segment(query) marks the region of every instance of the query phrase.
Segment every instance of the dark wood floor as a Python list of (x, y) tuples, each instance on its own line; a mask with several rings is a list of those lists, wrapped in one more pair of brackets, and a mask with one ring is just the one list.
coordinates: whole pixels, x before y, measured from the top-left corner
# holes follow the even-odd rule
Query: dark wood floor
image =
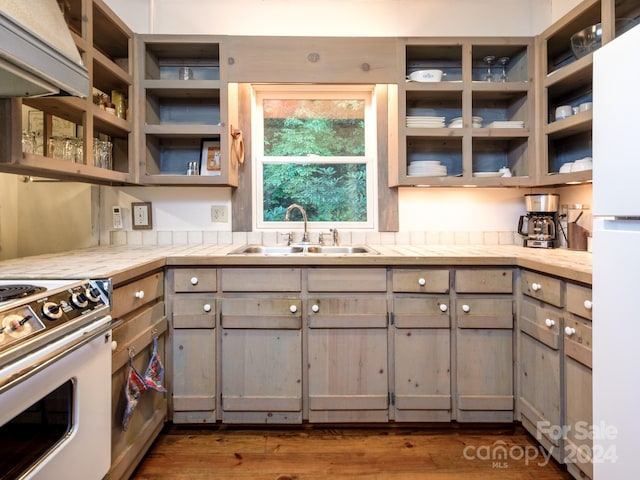
[(168, 426), (154, 444), (134, 474), (131, 480), (193, 480), (226, 479), (257, 480), (309, 480), (332, 479), (383, 480), (412, 480), (423, 479), (448, 480), (461, 478), (475, 480), (494, 479), (536, 479), (540, 480), (571, 479), (570, 475), (553, 460), (547, 461), (534, 439), (519, 426), (510, 427), (364, 428), (322, 428), (318, 427), (266, 428), (241, 428), (231, 427), (191, 428)]

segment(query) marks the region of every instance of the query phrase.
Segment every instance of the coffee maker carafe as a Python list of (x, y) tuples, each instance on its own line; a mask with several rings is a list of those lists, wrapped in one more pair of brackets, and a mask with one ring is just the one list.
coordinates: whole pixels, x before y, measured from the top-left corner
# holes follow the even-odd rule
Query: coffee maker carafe
[[(542, 248), (554, 248), (558, 246), (558, 213), (559, 195), (555, 194), (526, 194), (525, 199), (527, 214), (519, 217), (518, 229), (518, 233), (524, 237), (524, 246)], [(524, 228), (526, 218), (526, 230)]]

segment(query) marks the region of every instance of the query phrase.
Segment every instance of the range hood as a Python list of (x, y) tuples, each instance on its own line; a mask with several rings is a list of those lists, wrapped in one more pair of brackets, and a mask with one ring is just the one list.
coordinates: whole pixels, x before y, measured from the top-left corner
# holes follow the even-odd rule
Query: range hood
[(0, 97), (29, 97), (51, 95), (68, 95), (86, 97), (90, 94), (88, 74), (60, 9), (56, 0), (0, 0)]

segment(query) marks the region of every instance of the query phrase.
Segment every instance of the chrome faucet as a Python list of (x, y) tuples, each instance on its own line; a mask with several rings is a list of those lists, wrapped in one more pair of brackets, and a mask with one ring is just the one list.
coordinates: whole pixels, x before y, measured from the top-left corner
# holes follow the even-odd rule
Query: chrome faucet
[(302, 239), (302, 243), (310, 243), (308, 230), (307, 227), (308, 221), (307, 214), (304, 208), (297, 204), (291, 204), (286, 210), (284, 221), (289, 221), (289, 217), (291, 210), (295, 209), (299, 210), (303, 218), (304, 224), (304, 230)]

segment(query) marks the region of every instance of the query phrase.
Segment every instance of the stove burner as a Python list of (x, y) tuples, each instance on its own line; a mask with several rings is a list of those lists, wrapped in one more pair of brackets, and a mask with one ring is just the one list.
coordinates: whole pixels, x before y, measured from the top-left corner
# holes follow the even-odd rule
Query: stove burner
[(15, 299), (24, 298), (47, 290), (45, 287), (36, 286), (27, 284), (11, 284), (9, 285), (0, 285), (0, 302)]

